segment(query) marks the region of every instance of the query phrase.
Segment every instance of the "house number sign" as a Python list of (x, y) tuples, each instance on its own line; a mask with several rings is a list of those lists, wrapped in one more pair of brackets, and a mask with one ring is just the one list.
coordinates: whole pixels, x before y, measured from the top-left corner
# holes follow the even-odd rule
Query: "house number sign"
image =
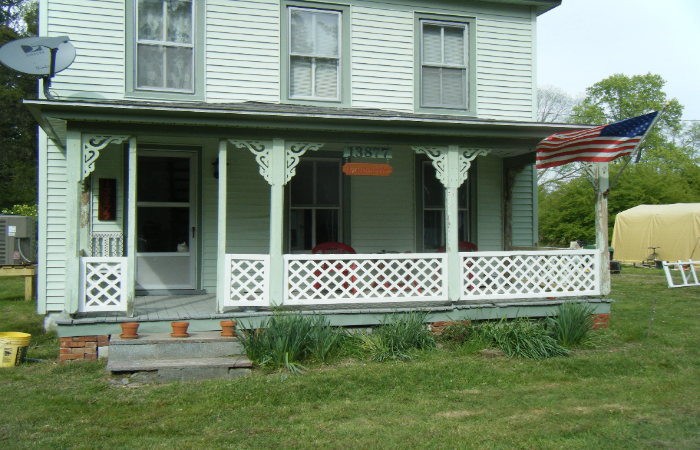
[(352, 157), (375, 158), (388, 159), (392, 158), (392, 153), (391, 148), (387, 147), (359, 146), (345, 146), (344, 149), (343, 157)]

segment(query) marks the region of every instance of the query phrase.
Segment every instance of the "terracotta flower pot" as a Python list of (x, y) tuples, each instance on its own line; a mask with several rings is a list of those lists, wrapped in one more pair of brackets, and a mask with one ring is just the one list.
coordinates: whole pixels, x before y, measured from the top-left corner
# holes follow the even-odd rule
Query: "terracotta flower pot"
[(234, 329), (237, 323), (236, 321), (230, 320), (226, 320), (224, 321), (220, 321), (220, 325), (222, 329), (221, 336), (228, 337), (233, 337), (235, 336)]
[(136, 322), (128, 322), (124, 323), (121, 323), (122, 333), (119, 338), (126, 339), (134, 339), (138, 338), (137, 330), (140, 324)]
[(173, 333), (171, 333), (172, 338), (173, 337), (186, 337), (190, 335), (187, 333), (187, 329), (189, 325), (189, 322), (171, 322), (171, 326), (173, 330)]

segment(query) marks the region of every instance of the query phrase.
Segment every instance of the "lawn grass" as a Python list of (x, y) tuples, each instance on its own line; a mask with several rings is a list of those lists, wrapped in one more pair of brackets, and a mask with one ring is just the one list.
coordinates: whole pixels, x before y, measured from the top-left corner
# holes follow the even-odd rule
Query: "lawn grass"
[[(574, 351), (572, 356), (537, 361), (476, 353), (469, 348), (443, 349), (418, 353), (408, 362), (375, 363), (348, 359), (283, 381), (278, 373), (258, 373), (247, 379), (123, 387), (110, 385), (101, 362), (66, 365), (32, 362), (12, 369), (0, 369), (0, 391), (5, 396), (0, 403), (0, 449), (48, 448), (92, 449), (295, 448), (491, 448), (495, 449), (644, 448), (700, 449), (700, 288), (667, 289), (662, 270), (624, 268), (622, 274), (613, 278), (613, 303), (609, 329), (600, 334), (599, 348)], [(27, 316), (24, 304), (5, 297), (0, 287), (0, 307), (17, 325), (41, 322), (39, 317)], [(646, 338), (653, 298), (659, 298), (651, 336)]]

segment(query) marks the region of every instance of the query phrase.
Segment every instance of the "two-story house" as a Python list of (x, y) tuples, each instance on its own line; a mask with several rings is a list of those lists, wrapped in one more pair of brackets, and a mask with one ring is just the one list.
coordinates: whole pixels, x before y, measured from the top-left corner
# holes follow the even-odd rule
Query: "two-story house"
[[(143, 330), (165, 330), (170, 319), (188, 319), (195, 329), (215, 329), (219, 317), (257, 318), (279, 306), (328, 311), (333, 324), (370, 325), (395, 308), (431, 308), (436, 320), (546, 314), (553, 305), (568, 297), (600, 296), (600, 258), (596, 252), (583, 250), (537, 251), (537, 186), (534, 165), (536, 143), (552, 133), (571, 129), (569, 125), (536, 123), (536, 28), (538, 16), (559, 5), (561, 0), (345, 0), (336, 2), (284, 0), (40, 0), (40, 35), (68, 35), (77, 51), (75, 62), (52, 80), (53, 98), (26, 102), (41, 126), (39, 149), (39, 312), (50, 314), (62, 336), (113, 334), (121, 321), (141, 321)], [(345, 254), (318, 253), (325, 243), (342, 243)], [(610, 311), (606, 300), (592, 299), (601, 314)]]

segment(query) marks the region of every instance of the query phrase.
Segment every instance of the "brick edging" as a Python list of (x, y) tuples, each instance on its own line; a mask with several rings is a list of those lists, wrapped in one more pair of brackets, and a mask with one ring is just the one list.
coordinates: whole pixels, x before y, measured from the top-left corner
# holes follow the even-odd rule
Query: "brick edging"
[(94, 360), (98, 359), (99, 351), (100, 347), (109, 347), (109, 335), (99, 335), (95, 336), (60, 337), (59, 363), (65, 363), (86, 360)]
[(609, 318), (610, 314), (592, 314), (593, 319), (592, 329), (595, 330), (603, 328), (608, 328), (609, 324)]

